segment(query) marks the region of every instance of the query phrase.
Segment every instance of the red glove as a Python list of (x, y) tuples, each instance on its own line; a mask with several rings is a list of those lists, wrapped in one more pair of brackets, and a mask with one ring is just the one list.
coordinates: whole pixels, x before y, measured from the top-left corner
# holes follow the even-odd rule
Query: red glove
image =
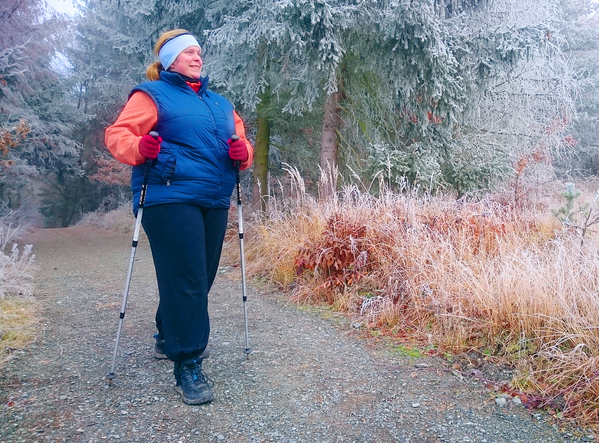
[(157, 157), (160, 150), (160, 143), (162, 142), (162, 138), (159, 136), (156, 138), (150, 135), (143, 135), (139, 142), (139, 151), (140, 155), (147, 159), (154, 159)]
[(230, 158), (234, 161), (245, 162), (248, 158), (248, 151), (245, 142), (240, 139), (233, 141), (230, 139), (228, 140), (229, 148), (229, 154)]

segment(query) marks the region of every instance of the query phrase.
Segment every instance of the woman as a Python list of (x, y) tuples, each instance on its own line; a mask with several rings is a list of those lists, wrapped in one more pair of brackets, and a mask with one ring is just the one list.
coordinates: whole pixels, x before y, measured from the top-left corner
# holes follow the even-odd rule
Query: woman
[[(208, 77), (200, 78), (202, 64), (200, 44), (188, 31), (178, 29), (163, 33), (157, 41), (154, 50), (159, 60), (148, 67), (146, 74), (149, 81), (135, 87), (117, 121), (105, 131), (105, 143), (112, 154), (121, 162), (134, 165), (131, 182), (135, 215), (142, 185), (144, 164), (147, 159), (155, 160), (150, 173), (142, 221), (142, 225), (149, 239), (157, 277), (160, 299), (156, 315), (156, 349), (173, 361), (177, 390), (186, 404), (200, 404), (213, 400), (213, 395), (201, 366), (209, 336), (208, 294), (216, 274), (226, 228), (231, 195), (235, 185), (235, 168), (246, 169), (252, 164), (253, 148), (246, 138), (243, 123), (225, 98), (208, 90)], [(160, 135), (155, 138), (148, 134), (154, 130)], [(230, 140), (235, 133), (240, 140)]]

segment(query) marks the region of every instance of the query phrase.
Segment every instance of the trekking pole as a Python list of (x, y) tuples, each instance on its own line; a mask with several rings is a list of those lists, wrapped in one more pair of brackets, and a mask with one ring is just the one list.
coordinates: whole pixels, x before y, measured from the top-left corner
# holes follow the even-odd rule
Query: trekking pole
[[(110, 372), (107, 376), (109, 385), (111, 384), (113, 379), (116, 378), (114, 371), (117, 355), (120, 336), (125, 315), (127, 301), (131, 279), (134, 262), (139, 236), (144, 207), (149, 175), (152, 165), (154, 159), (146, 159), (144, 170), (143, 182), (140, 194), (139, 206), (136, 218), (128, 269), (123, 294), (123, 298), (116, 338), (111, 368)], [(158, 138), (159, 134), (152, 130), (149, 134), (156, 139)]]
[[(244, 247), (243, 238), (244, 233), (243, 226), (242, 204), (241, 197), (240, 170), (240, 161), (235, 161), (236, 177), (237, 199), (238, 230), (240, 245), (241, 272), (242, 276), (242, 291), (244, 315), (245, 331), (245, 342), (246, 346), (244, 352), (248, 360), (252, 350), (249, 344), (248, 319), (247, 314), (247, 291), (245, 267)], [(231, 136), (231, 140), (235, 141), (239, 140), (239, 136), (235, 134)]]

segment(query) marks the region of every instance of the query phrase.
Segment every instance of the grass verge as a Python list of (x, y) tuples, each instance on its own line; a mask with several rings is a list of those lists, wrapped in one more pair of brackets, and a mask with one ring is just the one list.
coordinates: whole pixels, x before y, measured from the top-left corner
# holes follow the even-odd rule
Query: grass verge
[(36, 301), (32, 298), (28, 298), (9, 296), (0, 299), (0, 369), (8, 362), (15, 351), (23, 348), (30, 343), (35, 338), (36, 332), (36, 320), (37, 316)]
[[(399, 349), (412, 355), (414, 349), (434, 350), (440, 356), (475, 352), (486, 360), (512, 365), (514, 378), (505, 389), (524, 399), (526, 407), (548, 409), (557, 416), (579, 419), (594, 427), (599, 425), (599, 290), (599, 243), (597, 234), (587, 232), (583, 242), (577, 230), (563, 224), (547, 210), (524, 211), (488, 198), (477, 202), (457, 201), (451, 198), (387, 193), (374, 197), (352, 187), (345, 190), (338, 198), (322, 203), (303, 196), (271, 210), (268, 215), (248, 219), (245, 235), (247, 270), (250, 276), (268, 280), (286, 290), (290, 298), (299, 303), (326, 304), (350, 317), (353, 324), (396, 343)], [(230, 234), (231, 243), (236, 247), (236, 236)]]

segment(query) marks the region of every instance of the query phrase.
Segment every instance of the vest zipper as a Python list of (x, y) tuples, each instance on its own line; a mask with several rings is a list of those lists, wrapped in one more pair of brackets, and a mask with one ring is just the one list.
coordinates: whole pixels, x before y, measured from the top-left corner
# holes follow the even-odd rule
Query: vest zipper
[[(218, 130), (212, 109), (210, 105), (206, 102), (201, 94), (197, 94), (200, 99), (208, 109), (211, 118), (213, 123), (215, 137), (216, 155), (220, 157), (220, 149), (218, 137)], [(222, 174), (223, 169), (222, 165), (218, 167), (221, 171)], [(222, 176), (221, 174), (220, 184), (222, 185)], [(220, 107), (219, 105), (215, 103), (216, 106)]]
[(198, 94), (198, 98), (204, 103), (208, 110), (211, 117), (211, 119), (213, 123), (214, 132), (216, 139), (216, 145), (217, 149), (219, 148), (217, 128), (213, 113), (211, 108), (200, 94)]

